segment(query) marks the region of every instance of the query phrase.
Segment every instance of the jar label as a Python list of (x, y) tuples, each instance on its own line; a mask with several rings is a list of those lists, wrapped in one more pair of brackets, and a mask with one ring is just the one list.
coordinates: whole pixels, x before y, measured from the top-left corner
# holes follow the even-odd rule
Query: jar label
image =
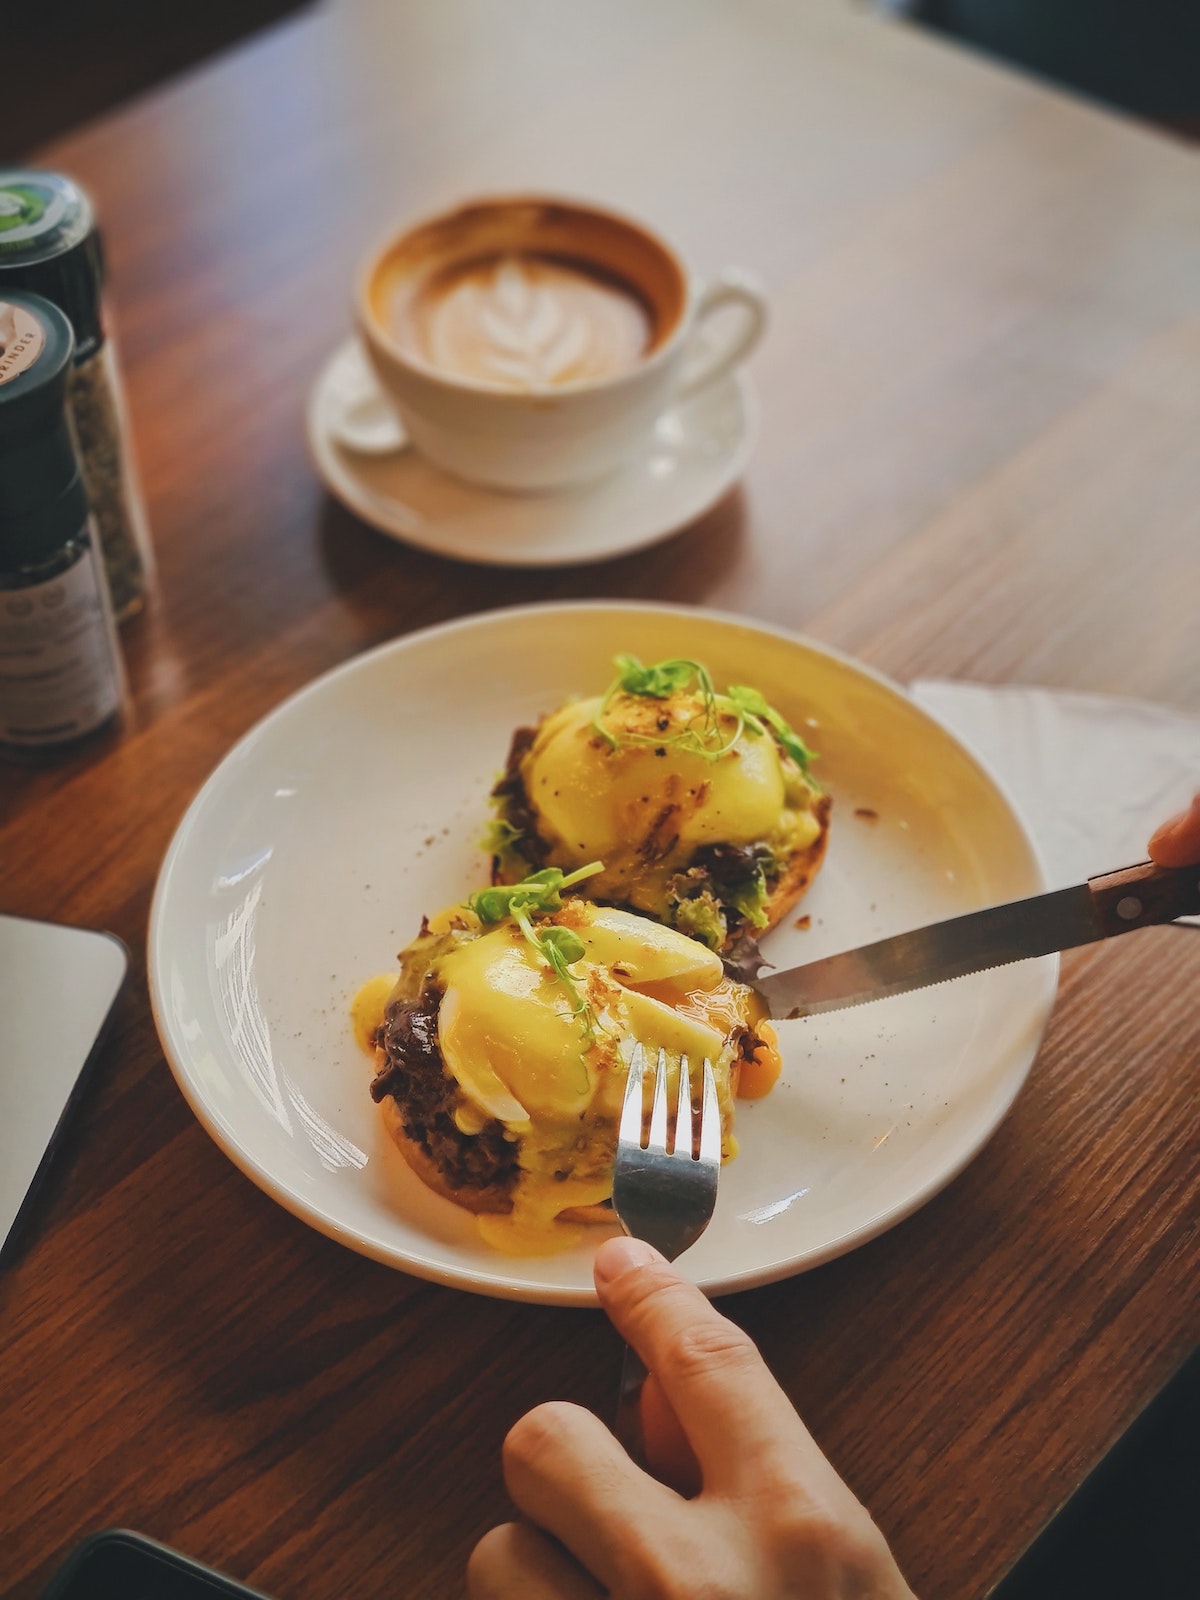
[(20, 588), (0, 588), (0, 740), (23, 746), (46, 746), (70, 741), (94, 730), (114, 715), (120, 704), (120, 670), (113, 628), (94, 552), (89, 541), (71, 568), (44, 582)]
[(0, 385), (8, 383), (32, 366), (45, 347), (45, 334), (41, 322), (26, 307), (0, 299)]

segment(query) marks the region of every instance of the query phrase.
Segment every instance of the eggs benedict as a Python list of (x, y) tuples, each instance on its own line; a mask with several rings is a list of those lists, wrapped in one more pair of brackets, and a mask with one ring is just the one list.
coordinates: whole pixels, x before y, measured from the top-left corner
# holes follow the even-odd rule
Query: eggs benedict
[(604, 695), (567, 703), (532, 727), (515, 731), (505, 772), (493, 791), (493, 882), (512, 883), (536, 867), (555, 866), (567, 872), (596, 857), (605, 863), (584, 890), (589, 898), (643, 912), (718, 951), (728, 952), (741, 937), (773, 927), (804, 892), (822, 862), (828, 833), (830, 802), (810, 773), (813, 753), (759, 691), (734, 685), (719, 695), (705, 666), (692, 660), (672, 659), (647, 667), (628, 654), (616, 657), (617, 675)]
[(423, 924), (420, 934), (400, 955), (400, 975), (385, 998), (368, 984), (358, 1002), (360, 1036), (372, 1047), (377, 1071), (370, 1089), (394, 1138), (417, 1175), (439, 1194), (476, 1214), (483, 1237), (495, 1247), (524, 1255), (562, 1248), (579, 1235), (570, 1225), (611, 1220), (612, 1169), (625, 1082), (634, 1048), (640, 1043), (652, 1061), (666, 1051), (670, 1092), (677, 1093), (680, 1058), (712, 1062), (720, 1110), (723, 1159), (734, 1154), (732, 1097), (763, 1095), (779, 1075), (777, 1043), (754, 991), (727, 978), (717, 955), (699, 943), (631, 912), (563, 895), (604, 870), (596, 863), (569, 874), (548, 868), (513, 886), (487, 888)]

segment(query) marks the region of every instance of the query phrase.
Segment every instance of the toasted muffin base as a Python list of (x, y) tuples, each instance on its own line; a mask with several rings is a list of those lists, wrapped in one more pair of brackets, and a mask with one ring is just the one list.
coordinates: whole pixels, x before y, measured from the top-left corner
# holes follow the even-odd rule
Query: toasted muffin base
[(495, 1184), (454, 1189), (449, 1185), (440, 1169), (423, 1147), (407, 1134), (398, 1103), (390, 1096), (378, 1104), (387, 1131), (410, 1167), (426, 1186), (443, 1198), (475, 1214), (507, 1214), (513, 1209), (509, 1187)]
[[(521, 761), (533, 743), (537, 728), (521, 727), (515, 730), (503, 780), (493, 791), (493, 797), (503, 797), (504, 809), (501, 814), (521, 829), (522, 839), (512, 849), (521, 864), (515, 871), (500, 853), (492, 856), (490, 879), (494, 885), (511, 883), (553, 862), (554, 851), (537, 834), (537, 812), (530, 803), (521, 774)], [(820, 830), (810, 845), (792, 855), (766, 903), (767, 925), (757, 932), (739, 921), (728, 934), (720, 953), (729, 953), (748, 932), (756, 938), (778, 925), (807, 890), (819, 870), (827, 849), (832, 807), (832, 797), (825, 792), (816, 796), (812, 809)], [(613, 901), (617, 906), (654, 918), (655, 914), (629, 902)], [(592, 898), (584, 887), (583, 898)]]
[[(494, 1185), (456, 1189), (451, 1187), (435, 1163), (421, 1145), (408, 1136), (397, 1102), (389, 1096), (378, 1104), (387, 1132), (416, 1176), (433, 1192), (451, 1203), (477, 1215), (507, 1215), (513, 1210), (509, 1188)], [(588, 1225), (612, 1224), (616, 1219), (609, 1203), (582, 1207), (572, 1207), (560, 1213), (561, 1220)]]
[(812, 811), (820, 826), (820, 832), (808, 847), (792, 856), (771, 893), (765, 908), (768, 919), (768, 930), (778, 925), (810, 886), (824, 859), (828, 842), (832, 804), (831, 797), (825, 792), (817, 797)]

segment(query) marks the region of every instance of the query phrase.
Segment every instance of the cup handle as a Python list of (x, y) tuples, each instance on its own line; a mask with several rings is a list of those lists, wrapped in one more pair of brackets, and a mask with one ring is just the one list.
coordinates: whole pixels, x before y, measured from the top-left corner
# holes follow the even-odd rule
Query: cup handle
[[(768, 305), (759, 281), (751, 274), (736, 268), (727, 268), (701, 289), (690, 340), (690, 349), (677, 397), (686, 397), (718, 380), (742, 362), (758, 342), (765, 328)], [(717, 311), (730, 305), (737, 306), (742, 313), (723, 339), (712, 343), (700, 343), (704, 325)]]
[(360, 455), (388, 455), (407, 448), (409, 441), (402, 423), (385, 398), (361, 345), (356, 341), (341, 348), (318, 384), (324, 395), (325, 427), (338, 443)]

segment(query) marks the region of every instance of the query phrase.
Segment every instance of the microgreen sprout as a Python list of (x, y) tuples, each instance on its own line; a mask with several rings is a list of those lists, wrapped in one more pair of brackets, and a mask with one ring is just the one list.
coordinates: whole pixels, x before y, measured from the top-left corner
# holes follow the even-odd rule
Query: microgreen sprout
[(769, 919), (766, 911), (769, 895), (764, 869), (761, 864), (756, 867), (754, 876), (739, 887), (730, 897), (730, 902), (752, 927), (761, 930), (767, 926)]
[(603, 871), (603, 863), (596, 861), (565, 875), (559, 867), (549, 867), (533, 873), (514, 885), (499, 885), (480, 890), (468, 899), (467, 904), (484, 924), (496, 923), (519, 911), (547, 913), (562, 909), (561, 891), (594, 876)]
[[(813, 754), (789, 725), (758, 690), (744, 685), (731, 686), (724, 696), (716, 693), (711, 675), (701, 663), (687, 658), (671, 658), (647, 667), (632, 655), (622, 654), (613, 659), (618, 674), (609, 685), (591, 726), (613, 750), (623, 745), (673, 747), (715, 762), (733, 748), (744, 733), (756, 738), (769, 731), (785, 754), (790, 757), (807, 777)], [(615, 698), (621, 694), (663, 700), (693, 687), (701, 702), (701, 709), (682, 729), (666, 737), (626, 731), (614, 733), (604, 721)], [(721, 719), (733, 717), (733, 732), (727, 737)]]
[(570, 965), (583, 957), (586, 948), (582, 940), (571, 930), (555, 926), (539, 930), (535, 928), (524, 910), (514, 912), (514, 918), (526, 939), (551, 968), (559, 982), (566, 988), (572, 999), (571, 1016), (582, 1019), (585, 1038), (590, 1042), (594, 1035), (594, 1019), (591, 1009), (575, 975), (570, 970)]
[(770, 730), (783, 750), (807, 776), (808, 766), (814, 755), (785, 720), (766, 700), (760, 691), (748, 686), (730, 685), (726, 697), (744, 719), (748, 730), (757, 725), (757, 731), (762, 731), (763, 725)]
[(557, 925), (539, 929), (533, 924), (532, 915), (552, 913), (562, 908), (561, 892), (603, 871), (603, 862), (593, 862), (566, 875), (558, 868), (546, 868), (527, 877), (515, 885), (489, 887), (471, 896), (467, 903), (483, 924), (495, 924), (511, 916), (528, 943), (549, 966), (571, 997), (571, 1016), (582, 1019), (584, 1036), (589, 1042), (594, 1038), (595, 1018), (577, 979), (570, 969), (572, 964), (582, 959), (586, 951), (585, 943), (573, 930)]
[[(614, 658), (617, 675), (609, 686), (592, 723), (593, 729), (614, 749), (626, 744), (659, 748), (672, 747), (711, 761), (719, 760), (734, 746), (744, 730), (742, 713), (735, 707), (724, 706), (716, 693), (711, 676), (703, 664), (687, 658), (671, 658), (648, 667), (631, 655), (623, 654)], [(665, 700), (673, 694), (688, 691), (693, 683), (701, 702), (700, 711), (675, 733), (668, 735), (625, 732), (616, 735), (605, 724), (605, 717), (614, 699), (620, 694)], [(736, 722), (732, 734), (725, 738), (722, 726), (722, 712), (731, 709)]]
[(521, 830), (505, 818), (495, 817), (488, 825), (481, 843), (483, 848), (490, 854), (499, 855), (511, 849), (523, 836)]
[(712, 690), (711, 678), (702, 664), (686, 658), (674, 658), (646, 667), (635, 657), (629, 654), (619, 654), (613, 661), (618, 670), (618, 686), (626, 693), (662, 699), (679, 690), (687, 687), (694, 675), (703, 688), (706, 684), (710, 695)]

